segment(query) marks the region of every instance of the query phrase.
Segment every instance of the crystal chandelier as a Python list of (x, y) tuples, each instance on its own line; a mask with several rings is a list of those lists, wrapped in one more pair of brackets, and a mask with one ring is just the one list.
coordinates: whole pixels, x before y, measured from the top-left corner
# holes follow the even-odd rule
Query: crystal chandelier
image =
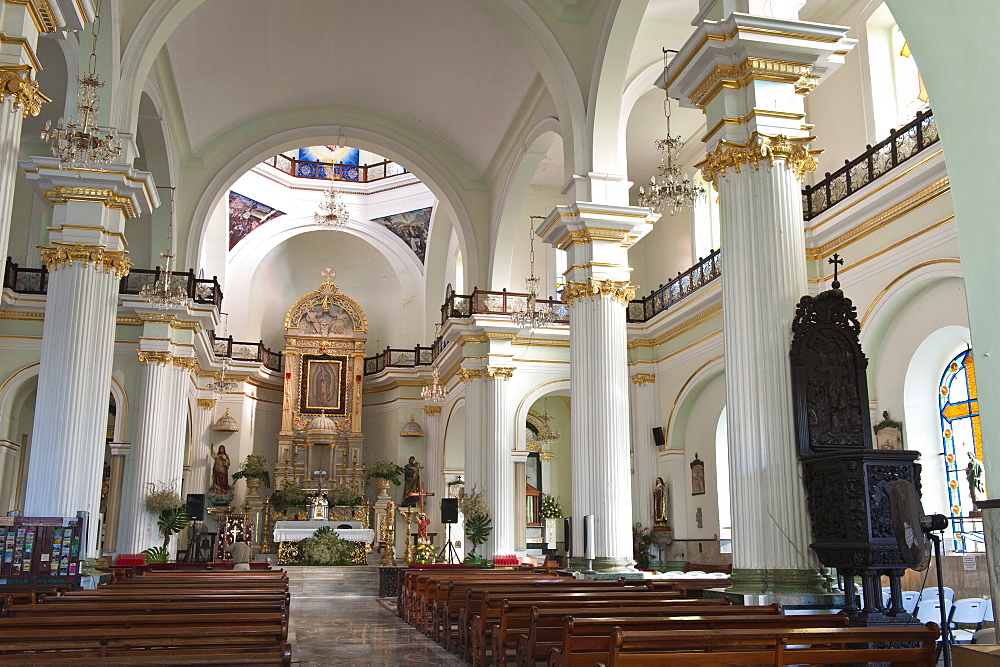
[(692, 183), (684, 173), (681, 165), (674, 163), (685, 143), (679, 135), (675, 137), (671, 135), (671, 104), (669, 96), (666, 92), (668, 78), (667, 53), (676, 51), (664, 49), (664, 87), (665, 91), (664, 110), (666, 121), (666, 138), (655, 140), (655, 146), (660, 152), (660, 164), (655, 175), (650, 178), (649, 191), (640, 185), (638, 201), (640, 205), (649, 209), (651, 213), (669, 212), (673, 216), (678, 210), (691, 206), (705, 194), (705, 189)]
[[(162, 269), (158, 271), (154, 284), (143, 286), (139, 291), (139, 296), (153, 306), (159, 309), (170, 309), (184, 307), (188, 299), (187, 289), (182, 289), (173, 278), (172, 272), (174, 255), (161, 252)], [(167, 240), (166, 244), (169, 252), (172, 246), (172, 235), (174, 208), (174, 188), (170, 186), (161, 186), (161, 189), (171, 189)]]
[[(238, 388), (238, 383), (232, 380), (227, 380), (226, 375), (229, 369), (230, 359), (228, 355), (232, 353), (228, 350), (226, 356), (222, 357), (220, 373), (212, 383), (207, 387), (217, 399), (228, 393), (235, 392)], [(227, 332), (228, 328), (228, 313), (221, 313), (223, 328), (223, 339), (228, 340)], [(214, 351), (214, 341), (213, 343), (213, 353)]]
[(553, 418), (547, 414), (547, 408), (545, 406), (543, 414), (537, 417), (544, 423), (544, 427), (533, 433), (526, 443), (526, 450), (534, 452), (538, 452), (540, 457), (544, 461), (551, 461), (554, 455), (551, 451), (552, 447), (559, 438), (561, 434), (552, 430), (549, 424)]
[(98, 38), (100, 31), (100, 0), (97, 0), (92, 27), (93, 44), (86, 75), (77, 79), (79, 87), (76, 117), (60, 118), (53, 129), (49, 119), (41, 133), (41, 139), (50, 145), (53, 156), (59, 159), (59, 168), (102, 168), (119, 161), (122, 147), (116, 128), (97, 126), (100, 93), (105, 83), (96, 75)]
[(511, 320), (520, 327), (532, 329), (539, 328), (550, 325), (557, 319), (558, 312), (550, 306), (539, 306), (538, 301), (538, 285), (541, 279), (534, 274), (534, 219), (544, 219), (544, 216), (531, 216), (532, 223), (529, 227), (530, 235), (530, 277), (526, 279), (526, 283), (528, 294), (524, 309), (515, 310), (511, 315)]
[(349, 219), (349, 212), (346, 206), (342, 201), (336, 189), (332, 186), (324, 192), (324, 198), (319, 207), (319, 211), (314, 213), (314, 221), (321, 226), (330, 229), (341, 229), (346, 225)]
[(421, 396), (423, 400), (433, 403), (440, 403), (444, 401), (447, 395), (447, 389), (439, 382), (438, 368), (432, 369), (432, 380), (430, 384), (424, 386), (421, 392)]

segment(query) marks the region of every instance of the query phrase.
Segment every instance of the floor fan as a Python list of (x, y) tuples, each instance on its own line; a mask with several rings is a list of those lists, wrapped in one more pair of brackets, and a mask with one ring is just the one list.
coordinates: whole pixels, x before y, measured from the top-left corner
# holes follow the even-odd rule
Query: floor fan
[(941, 622), (941, 640), (945, 667), (951, 667), (951, 653), (949, 640), (948, 623), (944, 592), (941, 556), (941, 537), (934, 531), (943, 531), (948, 525), (948, 519), (942, 514), (924, 515), (919, 495), (913, 484), (905, 480), (896, 480), (890, 487), (889, 496), (891, 517), (897, 544), (904, 562), (910, 568), (916, 571), (924, 571), (929, 566), (931, 546), (933, 544)]

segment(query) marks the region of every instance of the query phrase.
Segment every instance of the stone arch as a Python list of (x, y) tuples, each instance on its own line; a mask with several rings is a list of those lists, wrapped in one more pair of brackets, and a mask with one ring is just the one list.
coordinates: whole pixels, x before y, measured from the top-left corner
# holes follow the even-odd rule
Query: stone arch
[(685, 427), (691, 406), (709, 382), (724, 371), (725, 366), (723, 355), (720, 354), (704, 363), (689, 376), (682, 386), (675, 399), (668, 417), (665, 437), (667, 449), (685, 449), (682, 447), (673, 447), (674, 439)]
[(456, 425), (462, 427), (464, 435), (464, 421), (465, 396), (459, 398), (450, 405), (444, 427), (443, 436), (443, 446), (442, 461), (445, 468), (451, 468), (451, 464), (455, 463), (456, 455), (449, 456), (449, 451), (458, 452), (461, 458), (463, 471), (465, 466), (465, 444), (464, 437), (460, 443), (450, 442), (451, 425), (454, 417)]
[[(556, 394), (570, 396), (570, 382), (569, 377), (550, 380), (537, 384), (526, 392), (521, 399), (515, 412), (515, 424), (522, 425), (528, 421), (528, 413), (536, 401), (546, 396)], [(515, 428), (514, 450), (524, 450), (526, 445), (524, 428)]]

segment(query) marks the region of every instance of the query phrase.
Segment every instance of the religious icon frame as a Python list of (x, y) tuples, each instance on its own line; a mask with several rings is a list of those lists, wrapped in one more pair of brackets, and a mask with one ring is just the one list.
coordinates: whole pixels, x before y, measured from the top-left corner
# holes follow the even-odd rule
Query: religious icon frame
[(892, 420), (889, 415), (888, 411), (882, 411), (883, 420), (873, 427), (875, 438), (875, 449), (893, 451), (900, 451), (905, 449), (903, 437), (903, 426), (902, 422)]
[(692, 479), (691, 491), (691, 496), (702, 495), (706, 493), (705, 472), (705, 466), (703, 461), (699, 459), (697, 452), (694, 459), (690, 464)]
[[(344, 355), (316, 354), (303, 354), (301, 358), (299, 404), (299, 413), (309, 415), (346, 416), (348, 412), (348, 371), (351, 367), (348, 356)], [(322, 374), (327, 376), (329, 385), (334, 389), (334, 395), (326, 402), (314, 393), (319, 390), (318, 384)]]

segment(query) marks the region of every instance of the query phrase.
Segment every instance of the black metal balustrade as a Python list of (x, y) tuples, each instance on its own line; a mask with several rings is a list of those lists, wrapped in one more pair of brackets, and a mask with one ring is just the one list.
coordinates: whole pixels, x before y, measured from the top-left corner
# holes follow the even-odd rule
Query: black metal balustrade
[(698, 263), (669, 282), (651, 291), (648, 296), (630, 301), (627, 311), (627, 321), (631, 323), (639, 323), (647, 321), (719, 277), (721, 273), (721, 254), (719, 250), (714, 250), (704, 259), (700, 258)]
[[(46, 294), (48, 285), (48, 272), (46, 268), (21, 268), (8, 256), (5, 269), (3, 287), (18, 293), (31, 294)], [(223, 295), (216, 277), (209, 279), (196, 278), (193, 269), (186, 272), (171, 272), (171, 287), (184, 284), (188, 298), (198, 304), (212, 304), (221, 309)], [(124, 295), (138, 295), (143, 287), (152, 286), (162, 274), (158, 266), (154, 269), (131, 269), (128, 275), (124, 276), (120, 281), (118, 293)]]
[[(467, 318), (475, 314), (495, 314), (510, 315), (518, 311), (524, 311), (527, 307), (528, 294), (504, 291), (493, 291), (481, 290), (476, 287), (471, 295), (450, 294), (441, 308), (442, 320), (442, 326), (449, 318)], [(561, 301), (553, 299), (539, 299), (535, 302), (542, 307), (550, 307), (556, 309), (561, 315), (555, 322), (563, 324), (568, 323), (568, 317), (565, 313), (564, 306)]]
[(267, 159), (264, 163), (292, 176), (325, 180), (367, 183), (385, 179), (390, 177), (408, 173), (407, 169), (401, 165), (389, 160), (369, 165), (357, 165), (300, 160), (280, 154)]
[(873, 146), (869, 145), (864, 154), (852, 160), (845, 160), (845, 165), (834, 173), (827, 172), (824, 179), (813, 186), (806, 186), (802, 191), (804, 220), (808, 221), (874, 181), (896, 167), (939, 141), (938, 131), (931, 110), (917, 113), (913, 121), (892, 131), (887, 139)]
[(224, 337), (217, 337), (214, 331), (210, 331), (209, 334), (212, 341), (213, 351), (217, 357), (226, 357), (234, 361), (252, 362), (259, 363), (271, 370), (281, 373), (283, 366), (283, 356), (281, 352), (275, 352), (267, 348), (261, 340), (255, 343), (240, 341), (234, 341), (232, 336)]
[(413, 348), (404, 349), (387, 347), (383, 352), (370, 357), (366, 357), (364, 363), (364, 372), (365, 376), (377, 374), (388, 367), (398, 367), (411, 368), (421, 366), (430, 366), (443, 348), (442, 342), (440, 338), (430, 347), (417, 345)]

